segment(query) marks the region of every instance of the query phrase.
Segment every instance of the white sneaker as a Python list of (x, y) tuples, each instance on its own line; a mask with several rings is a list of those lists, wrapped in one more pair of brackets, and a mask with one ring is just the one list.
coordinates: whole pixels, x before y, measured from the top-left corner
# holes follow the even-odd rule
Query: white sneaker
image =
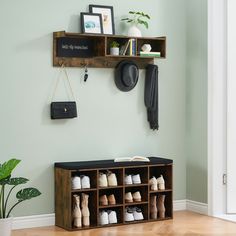
[(125, 221), (128, 222), (134, 221), (133, 209), (132, 211), (132, 209), (127, 207), (125, 210), (125, 214), (124, 218), (125, 216)]
[(71, 182), (72, 180), (72, 189), (81, 189), (81, 180), (79, 176), (74, 176), (76, 177), (72, 177)]
[(118, 185), (117, 181), (116, 174), (111, 172), (110, 170), (107, 175), (108, 186), (117, 186)]
[(111, 210), (112, 211), (108, 211), (108, 215), (109, 223), (112, 224), (116, 224), (117, 222), (117, 216), (116, 212)]
[(109, 224), (109, 222), (108, 213), (105, 211), (103, 211), (99, 213), (99, 221), (100, 225), (104, 225)]
[(137, 175), (132, 175), (132, 180), (133, 184), (141, 184), (141, 179), (139, 174), (135, 174)]
[(107, 178), (106, 174), (105, 174), (101, 172), (99, 174), (99, 187), (107, 187), (108, 185)]
[(165, 183), (164, 179), (162, 175), (161, 174), (159, 178), (157, 178), (157, 183), (159, 191), (160, 190), (165, 190)]
[(90, 178), (87, 176), (81, 176), (81, 185), (82, 189), (90, 188)]
[(133, 212), (134, 220), (138, 220), (137, 221), (145, 219), (144, 218), (142, 212), (143, 211), (139, 208), (135, 207), (134, 209), (133, 207)]
[(125, 184), (128, 185), (133, 184), (132, 177), (131, 175), (125, 175)]
[(149, 185), (151, 186), (151, 190), (153, 191), (157, 191), (158, 189), (157, 179), (153, 176), (149, 181)]

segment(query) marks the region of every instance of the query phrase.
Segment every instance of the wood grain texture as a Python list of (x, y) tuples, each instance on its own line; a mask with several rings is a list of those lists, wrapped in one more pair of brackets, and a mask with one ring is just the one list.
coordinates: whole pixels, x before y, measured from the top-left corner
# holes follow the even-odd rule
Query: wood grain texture
[(236, 236), (236, 224), (215, 218), (202, 215), (190, 212), (184, 211), (180, 212), (174, 212), (174, 220), (138, 224), (104, 228), (94, 229), (85, 231), (69, 232), (57, 227), (48, 227), (27, 229), (21, 230), (17, 230), (13, 231), (12, 236), (78, 236), (133, 236), (133, 235), (140, 236)]
[[(55, 167), (55, 198), (56, 226), (58, 226), (71, 231), (100, 227), (99, 222), (99, 211), (111, 209), (108, 207), (99, 207), (99, 197), (103, 195), (109, 195), (114, 194), (118, 206), (111, 206), (112, 209), (116, 208), (118, 224), (129, 224), (124, 221), (125, 207), (137, 207), (141, 208), (144, 218), (147, 223), (150, 218), (149, 216), (150, 208), (149, 203), (151, 194), (165, 194), (165, 201), (166, 217), (163, 219), (157, 219), (157, 221), (162, 220), (168, 220), (173, 218), (173, 208), (172, 185), (172, 164), (164, 165), (154, 165), (151, 163), (147, 166), (128, 166), (112, 168), (84, 169), (71, 170)], [(72, 210), (72, 195), (75, 194), (81, 195), (82, 191), (83, 192), (89, 195), (90, 227), (74, 228), (72, 224), (73, 223)], [(71, 177), (76, 176), (80, 176), (82, 175), (86, 175), (90, 177), (91, 189), (87, 189), (71, 190)], [(116, 176), (118, 182), (118, 186), (106, 187), (98, 187), (98, 181), (100, 173), (107, 173), (107, 171), (112, 171)], [(167, 191), (158, 191), (150, 192), (149, 179), (153, 176), (158, 177), (162, 174), (166, 183)], [(132, 193), (140, 191), (142, 202), (125, 203), (124, 198), (125, 193), (130, 192)], [(141, 179), (141, 184), (124, 185), (124, 181), (125, 175), (133, 175), (135, 174), (139, 174)], [(130, 224), (138, 224), (140, 221), (132, 222)]]
[[(148, 64), (154, 64), (154, 57), (140, 57), (138, 54), (141, 49), (142, 45), (146, 43), (151, 44), (152, 48), (152, 51), (156, 51), (161, 52), (161, 57), (162, 59), (166, 58), (166, 37), (144, 37), (146, 38), (132, 37), (132, 38), (136, 39), (136, 45), (137, 51), (135, 56), (113, 56), (109, 55), (110, 47), (110, 43), (115, 40), (119, 42), (120, 45), (124, 45), (129, 38), (128, 36), (112, 35), (113, 36), (94, 34), (88, 34), (68, 33), (64, 31), (58, 32), (53, 32), (53, 66), (57, 67), (63, 64), (67, 67), (83, 67), (88, 66), (86, 67), (103, 68), (112, 68), (116, 67), (119, 62), (125, 59), (132, 60), (137, 64), (140, 69), (144, 69)], [(57, 38), (61, 38), (60, 37), (83, 38), (83, 39), (88, 38), (95, 40), (94, 54), (95, 53), (94, 57), (90, 58), (83, 58), (75, 57), (77, 58), (63, 57), (57, 57)]]

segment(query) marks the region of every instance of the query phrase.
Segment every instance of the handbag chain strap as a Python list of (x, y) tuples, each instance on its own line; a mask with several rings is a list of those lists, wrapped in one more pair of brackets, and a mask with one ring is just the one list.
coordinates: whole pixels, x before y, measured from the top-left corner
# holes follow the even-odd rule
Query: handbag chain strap
[(61, 75), (61, 74), (63, 71), (66, 77), (67, 83), (68, 81), (69, 86), (72, 96), (74, 99), (75, 100), (76, 100), (74, 95), (70, 81), (65, 67), (63, 63), (60, 68), (60, 72), (57, 79), (55, 87), (53, 93), (52, 98), (52, 102), (55, 96), (56, 91), (58, 86)]

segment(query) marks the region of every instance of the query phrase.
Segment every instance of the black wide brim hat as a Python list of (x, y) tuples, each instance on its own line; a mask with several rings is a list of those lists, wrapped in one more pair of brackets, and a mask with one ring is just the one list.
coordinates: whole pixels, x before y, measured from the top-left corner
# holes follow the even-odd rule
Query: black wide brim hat
[(136, 85), (138, 81), (139, 74), (139, 70), (137, 65), (133, 61), (123, 60), (116, 66), (115, 71), (115, 83), (118, 88), (122, 91), (127, 92), (133, 89)]

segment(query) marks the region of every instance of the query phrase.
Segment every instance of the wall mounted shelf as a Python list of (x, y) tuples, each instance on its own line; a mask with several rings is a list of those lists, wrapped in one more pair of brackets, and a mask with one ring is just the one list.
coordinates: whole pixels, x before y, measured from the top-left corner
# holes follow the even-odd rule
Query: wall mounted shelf
[[(149, 64), (153, 64), (155, 57), (147, 56), (140, 56), (139, 53), (143, 44), (150, 44), (152, 48), (152, 51), (160, 52), (161, 54), (158, 59), (162, 59), (166, 58), (166, 37), (132, 37), (117, 35), (86, 34), (74, 33), (68, 33), (64, 31), (53, 32), (53, 66), (60, 66), (63, 64), (67, 67), (82, 67), (107, 68), (113, 68), (121, 61), (125, 59), (129, 59), (136, 62), (139, 68), (145, 68)], [(59, 43), (60, 39), (68, 40), (72, 40), (79, 45), (81, 41), (82, 42), (89, 41), (93, 51), (93, 55), (86, 57), (86, 55), (80, 56), (73, 56), (73, 54), (64, 56), (62, 56), (58, 53)], [(109, 54), (110, 48), (110, 43), (115, 40), (121, 45), (125, 45), (125, 44), (130, 38), (134, 39), (136, 47), (134, 56), (124, 55), (114, 56)], [(73, 47), (70, 48), (70, 45), (67, 45), (67, 51), (73, 51)]]

